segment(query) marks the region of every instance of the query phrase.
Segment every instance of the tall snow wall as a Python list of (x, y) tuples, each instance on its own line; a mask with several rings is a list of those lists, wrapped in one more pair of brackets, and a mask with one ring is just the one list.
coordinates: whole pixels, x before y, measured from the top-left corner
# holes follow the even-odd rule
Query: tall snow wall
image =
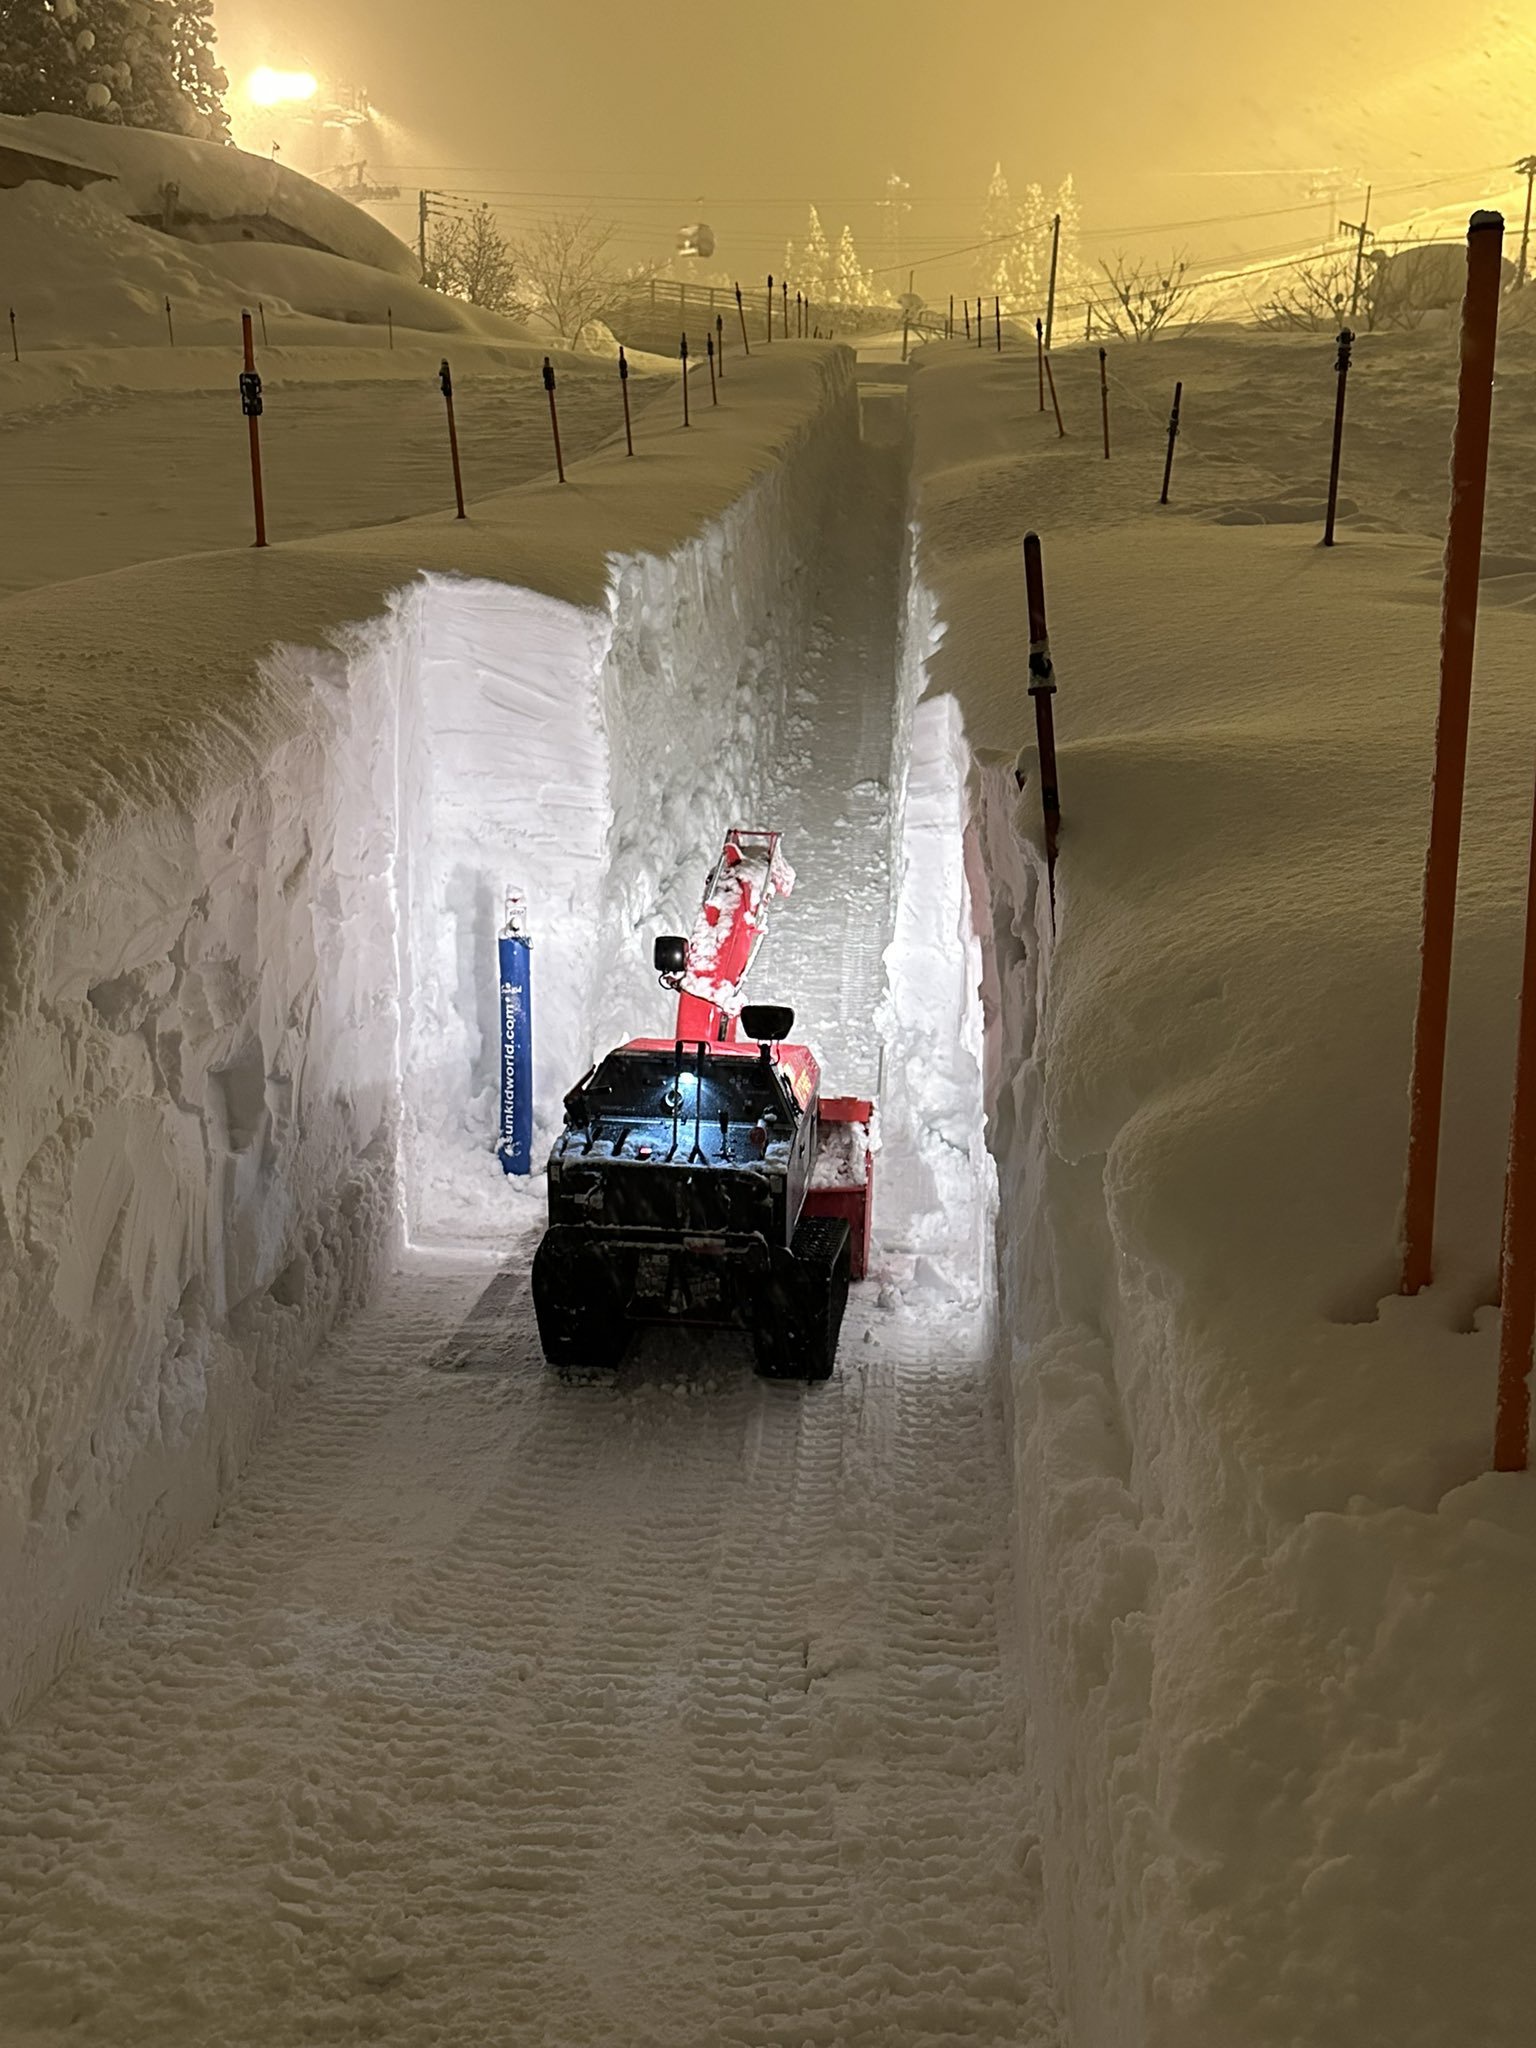
[[(547, 1135), (573, 1072), (654, 1001), (649, 935), (687, 919), (723, 826), (751, 810), (788, 681), (811, 630), (809, 559), (858, 418), (848, 358), (833, 350), (778, 371), (777, 410), (741, 419), (691, 499), (669, 472), (665, 547), (604, 554), (609, 529), (648, 531), (637, 479), (623, 517), (573, 506), (576, 536), (547, 582), (598, 592), (587, 602), (483, 575), (411, 571), (459, 546), (504, 560), (495, 532), (396, 529), (367, 556), (362, 585), (384, 576), (367, 621), (269, 652), (232, 685), (210, 665), (179, 716), (152, 664), (168, 641), (200, 632), (175, 606), (245, 603), (253, 576), (286, 575), (355, 618), (347, 540), (282, 553), (259, 567), (231, 557), (102, 580), (126, 618), (148, 585), (143, 677), (115, 631), (123, 696), (142, 683), (145, 715), (116, 752), (109, 699), (90, 775), (67, 755), (93, 714), (38, 695), (40, 751), (0, 833), (5, 899), (0, 941), (0, 1308), (5, 1330), (0, 1456), (0, 1719), (44, 1687), (124, 1584), (205, 1526), (328, 1327), (360, 1302), (403, 1233), (504, 1245), (532, 1209), (491, 1158), (497, 1042), (493, 944), (506, 884), (524, 890), (534, 922), (537, 1116)], [(530, 556), (551, 515), (518, 501)], [(83, 660), (73, 651), (59, 673), (78, 689)]]

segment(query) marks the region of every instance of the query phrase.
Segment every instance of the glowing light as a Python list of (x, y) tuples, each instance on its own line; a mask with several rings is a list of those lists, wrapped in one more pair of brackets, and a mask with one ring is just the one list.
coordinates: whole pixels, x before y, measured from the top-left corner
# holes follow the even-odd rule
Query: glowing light
[(312, 98), (318, 89), (318, 82), (311, 74), (300, 72), (286, 72), (263, 66), (254, 71), (246, 86), (247, 97), (256, 106), (269, 107), (288, 102), (301, 102)]

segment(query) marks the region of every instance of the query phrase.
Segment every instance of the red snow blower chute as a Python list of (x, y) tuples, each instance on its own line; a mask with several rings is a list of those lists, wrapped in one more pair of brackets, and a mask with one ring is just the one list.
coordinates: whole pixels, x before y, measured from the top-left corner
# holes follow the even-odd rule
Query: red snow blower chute
[(690, 937), (658, 937), (653, 958), (662, 985), (678, 996), (672, 1038), (635, 1038), (607, 1055), (571, 1090), (548, 1170), (549, 1226), (534, 1258), (532, 1286), (542, 1348), (551, 1364), (613, 1366), (623, 1357), (638, 1324), (661, 1321), (739, 1327), (751, 1338), (759, 1373), (820, 1380), (831, 1374), (850, 1280), (863, 1278), (868, 1258), (872, 1167), (869, 1100), (821, 1097), (819, 1066), (806, 1047), (787, 1043), (795, 1015), (788, 1007), (741, 1004), (741, 988), (764, 937), (768, 903), (794, 886), (777, 831), (729, 830)]

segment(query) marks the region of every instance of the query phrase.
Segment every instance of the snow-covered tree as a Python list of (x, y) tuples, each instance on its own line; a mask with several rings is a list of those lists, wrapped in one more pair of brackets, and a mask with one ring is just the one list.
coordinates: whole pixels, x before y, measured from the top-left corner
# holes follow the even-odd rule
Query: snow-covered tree
[(873, 298), (871, 283), (859, 259), (850, 227), (846, 223), (842, 229), (835, 258), (828, 295), (832, 302), (846, 306), (858, 306), (871, 303)]
[(1035, 199), (1040, 187), (1031, 185), (1024, 205), (1015, 204), (1000, 163), (995, 166), (981, 214), (981, 246), (977, 253), (976, 285), (984, 298), (998, 297), (1004, 307), (1031, 316), (1040, 297), (1040, 276), (1037, 245), (1038, 223)]
[(497, 312), (507, 313), (518, 307), (517, 267), (510, 243), (500, 229), (489, 207), (482, 204), (468, 213), (455, 215), (436, 229), (424, 281), (434, 289)]
[(228, 137), (221, 96), (228, 84), (212, 53), (211, 0), (0, 0), (0, 112), (23, 114), (49, 111), (184, 134)]
[(792, 287), (800, 289), (815, 301), (825, 300), (830, 294), (832, 263), (831, 251), (816, 208), (813, 203), (809, 208), (806, 241), (795, 253), (795, 262), (787, 273)]

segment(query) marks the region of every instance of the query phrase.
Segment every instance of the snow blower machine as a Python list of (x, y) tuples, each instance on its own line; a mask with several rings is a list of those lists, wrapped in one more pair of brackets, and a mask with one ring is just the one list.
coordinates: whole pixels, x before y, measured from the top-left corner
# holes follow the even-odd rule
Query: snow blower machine
[(832, 1371), (850, 1281), (864, 1276), (869, 1247), (871, 1171), (869, 1100), (821, 1097), (819, 1067), (807, 1047), (787, 1043), (795, 1020), (791, 1008), (741, 1003), (741, 987), (764, 936), (769, 902), (794, 886), (775, 831), (732, 829), (708, 881), (692, 935), (657, 938), (653, 958), (662, 985), (678, 997), (674, 1036), (634, 1039), (606, 1055), (571, 1091), (548, 1168), (549, 1225), (533, 1260), (532, 1289), (543, 1352), (554, 1366), (615, 1366), (642, 1324), (677, 1323), (740, 1328), (751, 1340), (759, 1373), (778, 1378), (826, 1379)]

